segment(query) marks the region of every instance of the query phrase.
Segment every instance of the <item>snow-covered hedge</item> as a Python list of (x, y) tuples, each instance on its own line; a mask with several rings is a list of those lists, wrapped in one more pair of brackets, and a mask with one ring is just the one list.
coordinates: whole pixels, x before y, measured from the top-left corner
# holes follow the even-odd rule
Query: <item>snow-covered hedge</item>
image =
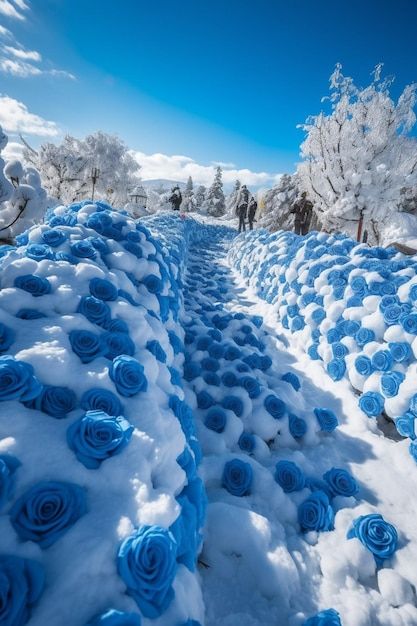
[(58, 623), (79, 626), (98, 624), (151, 624), (177, 626), (203, 619), (202, 594), (195, 571), (205, 507), (204, 488), (195, 471), (200, 457), (192, 411), (184, 401), (181, 372), (184, 359), (183, 331), (178, 320), (183, 298), (180, 291), (189, 233), (180, 217), (162, 215), (150, 224), (168, 244), (163, 248), (143, 225), (101, 203), (84, 203), (57, 208), (45, 223), (18, 237), (17, 245), (0, 247), (0, 391), (2, 434), (0, 440), (0, 560), (2, 599), (1, 623), (23, 625), (31, 615), (32, 626)]
[(399, 433), (411, 439), (410, 451), (417, 461), (416, 419), (417, 415), (417, 258), (404, 256), (393, 248), (386, 249), (358, 244), (346, 236), (312, 232), (304, 238), (283, 230), (272, 234), (262, 230), (257, 230), (236, 240), (229, 254), (230, 261), (259, 295), (274, 307), (283, 327), (293, 335), (294, 341), (314, 359), (323, 361), (324, 368), (333, 380), (348, 378), (353, 387), (360, 392), (359, 406), (370, 417), (376, 417), (383, 412), (394, 420)]

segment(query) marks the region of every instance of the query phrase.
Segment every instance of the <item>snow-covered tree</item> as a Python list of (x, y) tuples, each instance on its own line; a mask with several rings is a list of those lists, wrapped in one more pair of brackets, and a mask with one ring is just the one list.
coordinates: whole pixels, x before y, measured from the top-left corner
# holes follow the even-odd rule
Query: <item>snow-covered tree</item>
[(196, 206), (194, 194), (194, 190), (192, 178), (193, 177), (189, 176), (186, 186), (182, 194), (182, 202), (180, 210), (184, 212), (190, 212), (195, 210)]
[(39, 170), (43, 183), (49, 194), (60, 202), (68, 203), (91, 197), (92, 193), (92, 181), (91, 176), (93, 168), (98, 170), (99, 174), (95, 187), (95, 197), (104, 199), (115, 206), (123, 206), (127, 201), (128, 190), (135, 186), (139, 180), (137, 174), (139, 169), (139, 165), (126, 146), (117, 136), (107, 134), (99, 131), (80, 140), (68, 135), (64, 139), (61, 144), (45, 143), (36, 151), (27, 146), (24, 155), (26, 160)]
[(266, 193), (264, 197), (264, 210), (259, 224), (273, 232), (281, 229), (288, 230), (292, 230), (294, 225), (294, 215), (290, 212), (300, 192), (299, 187), (299, 182), (296, 175), (283, 174), (278, 184), (268, 191)]
[(194, 195), (195, 205), (195, 210), (200, 211), (205, 202), (206, 192), (207, 191), (205, 186), (203, 185), (199, 185)]
[[(24, 168), (20, 161), (14, 160), (5, 163), (0, 155), (0, 240), (10, 241), (18, 234), (42, 220), (48, 204), (46, 191), (42, 188), (39, 173), (32, 167)], [(8, 138), (0, 126), (0, 154), (7, 144)]]
[(352, 78), (343, 75), (341, 65), (338, 64), (330, 79), (330, 100), (331, 110), (309, 118), (302, 127), (307, 135), (301, 147), (303, 160), (298, 169), (300, 184), (314, 203), (314, 209), (326, 230), (342, 230), (356, 237), (359, 223), (368, 231), (369, 242), (378, 243), (384, 240), (384, 229), (396, 219), (401, 208), (402, 190), (417, 185), (417, 141), (409, 134), (417, 120), (414, 112), (417, 84), (406, 86), (396, 102), (389, 94), (393, 78), (381, 78), (382, 65), (376, 66), (371, 83), (365, 88), (356, 87)]
[(234, 187), (232, 191), (228, 196), (226, 202), (226, 214), (229, 219), (236, 217), (236, 208), (237, 202), (239, 195), (241, 184), (240, 180), (236, 180)]
[(223, 190), (222, 174), (222, 170), (220, 166), (217, 166), (216, 172), (213, 183), (208, 191), (206, 199), (203, 206), (203, 210), (208, 214), (214, 217), (219, 217), (225, 214), (226, 207), (225, 206), (225, 198)]

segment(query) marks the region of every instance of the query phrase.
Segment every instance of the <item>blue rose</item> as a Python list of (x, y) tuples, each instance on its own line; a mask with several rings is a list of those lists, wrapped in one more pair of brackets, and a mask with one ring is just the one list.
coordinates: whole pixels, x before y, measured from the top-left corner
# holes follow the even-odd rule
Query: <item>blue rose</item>
[(105, 302), (93, 296), (83, 296), (80, 301), (77, 311), (86, 317), (91, 323), (96, 324), (104, 328), (107, 328), (111, 319), (111, 311), (109, 305)]
[(234, 372), (231, 371), (227, 371), (223, 373), (221, 377), (221, 381), (225, 386), (230, 388), (238, 385), (238, 379)]
[(381, 393), (387, 398), (393, 397), (397, 396), (399, 392), (399, 388), (401, 384), (404, 380), (405, 376), (402, 372), (396, 371), (389, 372), (385, 372), (381, 377), (380, 381), (380, 385)]
[(213, 398), (209, 393), (204, 390), (198, 393), (197, 394), (197, 407), (204, 410), (210, 408), (215, 402)]
[(393, 325), (398, 324), (400, 318), (402, 314), (402, 310), (400, 304), (393, 304), (385, 308), (383, 312), (383, 318), (385, 323), (389, 326)]
[(415, 424), (416, 416), (411, 412), (409, 411), (404, 414), (400, 416), (395, 419), (395, 425), (398, 432), (401, 436), (411, 438), (409, 439), (415, 440), (416, 438)]
[(92, 388), (84, 393), (81, 399), (80, 406), (86, 411), (102, 411), (110, 415), (119, 415), (123, 414), (123, 407), (118, 397), (109, 390), (102, 388)]
[(210, 336), (206, 336), (202, 335), (204, 336), (199, 337), (196, 344), (196, 348), (197, 350), (206, 351), (212, 343), (213, 341), (211, 337)]
[(359, 490), (356, 480), (345, 470), (341, 468), (337, 468), (333, 467), (323, 475), (323, 479), (327, 482), (333, 495), (338, 495), (348, 497), (356, 495)]
[(355, 360), (354, 364), (357, 372), (363, 376), (369, 377), (374, 370), (372, 363), (370, 358), (364, 355), (359, 355)]
[(122, 612), (114, 609), (109, 609), (102, 614), (94, 617), (84, 626), (141, 626), (141, 619), (139, 614)]
[(7, 352), (13, 343), (15, 339), (15, 332), (10, 328), (0, 322), (0, 352)]
[(128, 326), (124, 320), (120, 319), (112, 319), (109, 323), (107, 329), (109, 332), (113, 332), (129, 334), (129, 330)]
[(341, 342), (334, 342), (332, 345), (332, 352), (335, 359), (344, 359), (344, 358), (349, 352), (348, 347), (347, 349), (346, 345)]
[(281, 419), (285, 415), (286, 409), (286, 405), (281, 399), (274, 395), (270, 394), (265, 398), (264, 403), (265, 408), (271, 416), (275, 419)]
[(279, 462), (276, 464), (275, 475), (275, 480), (282, 488), (285, 493), (298, 491), (304, 488), (305, 484), (305, 476), (301, 469), (294, 463), (290, 461), (284, 460)]
[(403, 342), (393, 342), (388, 344), (392, 357), (395, 362), (403, 362), (408, 360), (412, 355), (410, 344)]
[(281, 380), (283, 380), (288, 383), (293, 387), (296, 392), (300, 389), (301, 385), (299, 378), (295, 373), (291, 372), (286, 372), (281, 378)]
[(71, 450), (74, 451), (79, 461), (85, 465), (88, 469), (97, 469), (104, 460), (118, 454), (126, 447), (130, 440), (134, 427), (122, 416), (111, 416), (99, 410), (89, 411), (83, 417), (72, 424), (67, 431), (67, 442)]
[(225, 348), (223, 356), (225, 360), (229, 361), (233, 361), (239, 359), (242, 355), (242, 351), (234, 345), (229, 345)]
[(166, 363), (167, 356), (160, 343), (156, 340), (149, 340), (146, 345), (146, 349), (150, 351), (155, 357), (158, 361), (162, 363)]
[(51, 285), (47, 279), (29, 274), (16, 277), (14, 281), (14, 286), (25, 291), (29, 293), (35, 297), (39, 297), (51, 293)]
[(240, 436), (238, 442), (239, 448), (249, 454), (253, 453), (254, 450), (256, 446), (256, 441), (254, 436), (252, 433), (246, 432), (244, 430)]
[(171, 346), (173, 349), (175, 355), (184, 352), (184, 346), (181, 340), (178, 336), (174, 331), (168, 331), (168, 336)]
[(19, 460), (12, 456), (7, 454), (0, 455), (0, 510), (5, 505), (12, 495), (14, 488), (14, 474), (16, 470), (21, 464)]
[(38, 410), (44, 412), (57, 419), (65, 418), (67, 414), (74, 410), (77, 406), (77, 401), (75, 393), (70, 388), (55, 386), (44, 386), (40, 394), (33, 400), (29, 402), (25, 402), (25, 406), (29, 408)]
[(137, 258), (139, 258), (139, 259), (143, 257), (143, 251), (140, 245), (139, 244), (133, 241), (129, 241), (128, 239), (123, 245), (126, 251), (127, 251), (132, 254)]
[(52, 228), (47, 230), (42, 233), (41, 237), (43, 242), (49, 246), (53, 248), (60, 246), (63, 242), (67, 240), (66, 234), (61, 230)]
[(251, 376), (247, 375), (240, 378), (238, 384), (244, 388), (247, 392), (250, 399), (256, 399), (261, 393), (261, 387), (257, 379)]
[(163, 288), (163, 284), (162, 280), (155, 275), (151, 274), (148, 274), (143, 280), (143, 282), (150, 293), (155, 294), (159, 294), (162, 292)]
[(84, 489), (77, 485), (72, 483), (52, 481), (44, 481), (33, 486), (15, 502), (10, 512), (10, 520), (21, 541), (33, 541), (39, 544), (41, 548), (47, 548), (57, 541), (72, 526), (85, 514), (87, 509)]
[(296, 332), (301, 330), (305, 327), (305, 323), (304, 318), (300, 315), (296, 315), (296, 316), (292, 318), (290, 325), (291, 332)]
[(197, 518), (197, 509), (189, 499), (186, 494), (183, 493), (176, 498), (181, 507), (181, 512), (179, 516), (171, 526), (170, 529), (177, 544), (177, 562), (185, 565), (190, 571), (194, 572), (196, 567), (196, 559), (198, 551), (198, 546), (200, 539), (197, 530), (198, 525)]
[(362, 411), (369, 417), (375, 417), (379, 416), (382, 412), (384, 408), (384, 400), (382, 396), (377, 392), (366, 392), (360, 397), (359, 402), (359, 406)]
[(16, 317), (20, 319), (26, 320), (39, 319), (44, 318), (47, 316), (45, 314), (41, 312), (34, 309), (26, 308), (22, 308), (16, 313)]
[(329, 432), (333, 432), (339, 424), (338, 419), (334, 413), (329, 409), (319, 408), (315, 408), (314, 413), (322, 431)]
[(291, 435), (296, 439), (303, 437), (307, 431), (307, 424), (305, 420), (293, 414), (289, 414), (288, 418), (289, 420), (289, 430)]
[(381, 514), (370, 514), (356, 518), (353, 522), (353, 526), (348, 532), (347, 539), (357, 538), (373, 555), (378, 566), (382, 566), (384, 560), (389, 559), (397, 549), (398, 539), (397, 529), (391, 524), (385, 521)]
[(230, 395), (224, 397), (221, 404), (224, 409), (233, 411), (237, 417), (241, 417), (243, 413), (244, 407), (242, 400), (236, 396)]
[(46, 259), (52, 259), (53, 255), (52, 251), (49, 246), (41, 244), (29, 244), (25, 250), (25, 254), (27, 257), (37, 261), (40, 261)]
[(250, 494), (253, 477), (253, 471), (251, 465), (238, 459), (233, 459), (225, 464), (222, 477), (222, 486), (232, 495), (240, 497)]
[(122, 354), (133, 356), (136, 350), (135, 345), (128, 334), (116, 332), (105, 332), (101, 338), (103, 345), (104, 354), (105, 358), (112, 360), (116, 357)]
[(207, 413), (205, 417), (204, 423), (206, 427), (215, 432), (220, 433), (224, 431), (227, 421), (227, 417), (225, 412), (221, 408), (217, 407), (212, 407)]
[(393, 359), (390, 351), (386, 350), (380, 350), (375, 352), (372, 356), (372, 365), (375, 370), (382, 371), (387, 371), (391, 369), (393, 364)]
[(33, 605), (38, 601), (44, 589), (45, 583), (45, 577), (43, 568), (38, 562), (10, 555), (0, 555), (0, 596), (1, 600), (0, 611), (0, 623), (5, 626), (23, 626), (30, 618)]
[(74, 330), (69, 333), (69, 340), (73, 351), (80, 359), (84, 363), (90, 363), (97, 357), (103, 356), (106, 346), (103, 344), (102, 337), (92, 332), (85, 330)]
[(4, 355), (0, 357), (0, 401), (19, 400), (22, 402), (31, 401), (41, 393), (42, 387), (41, 383), (35, 378), (33, 368), (30, 364), (16, 360), (12, 356)]
[(83, 240), (72, 243), (70, 247), (72, 255), (78, 258), (83, 258), (95, 260), (96, 256), (96, 251), (93, 245), (87, 240)]
[(417, 313), (411, 313), (409, 314), (404, 315), (400, 318), (400, 322), (404, 330), (409, 333), (415, 335), (417, 334)]
[(298, 509), (298, 520), (302, 530), (305, 532), (312, 531), (326, 531), (333, 530), (334, 526), (334, 513), (329, 501), (328, 495), (321, 491), (315, 491), (303, 502), (301, 504)]
[(307, 352), (309, 356), (312, 360), (321, 360), (321, 358), (319, 354), (318, 355), (317, 345), (314, 344), (309, 346)]
[(189, 382), (190, 382), (196, 378), (200, 375), (202, 370), (200, 364), (194, 361), (189, 361), (184, 364), (184, 379)]
[(321, 611), (315, 615), (309, 618), (304, 622), (302, 626), (342, 626), (340, 618), (340, 614), (335, 610), (331, 608)]
[(332, 359), (327, 365), (327, 371), (329, 375), (333, 381), (338, 381), (342, 379), (346, 371), (346, 364), (344, 360), (340, 359)]
[(319, 324), (325, 319), (326, 315), (326, 314), (323, 308), (319, 307), (314, 310), (312, 314), (312, 319), (315, 323)]
[(128, 594), (133, 597), (144, 616), (153, 620), (163, 614), (173, 600), (175, 594), (172, 586), (177, 570), (177, 544), (171, 532), (158, 526), (143, 526), (132, 535), (123, 541), (119, 549), (117, 560), (118, 572), (126, 585)]
[(89, 287), (91, 295), (97, 299), (104, 301), (115, 301), (117, 298), (117, 289), (110, 281), (96, 277), (90, 280)]
[(134, 358), (126, 355), (121, 355), (114, 359), (109, 369), (109, 374), (111, 379), (114, 383), (119, 394), (126, 397), (131, 397), (142, 391), (146, 391), (148, 386), (143, 366)]
[(205, 381), (207, 385), (217, 386), (217, 387), (221, 385), (221, 380), (219, 376), (216, 373), (212, 372), (204, 372), (203, 376), (203, 380)]

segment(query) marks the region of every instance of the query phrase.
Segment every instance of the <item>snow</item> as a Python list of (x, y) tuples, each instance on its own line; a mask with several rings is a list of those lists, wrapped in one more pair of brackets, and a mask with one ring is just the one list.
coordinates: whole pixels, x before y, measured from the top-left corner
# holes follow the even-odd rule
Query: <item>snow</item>
[[(384, 362), (377, 354), (399, 340), (412, 348), (405, 361), (394, 362), (389, 370), (405, 374), (396, 396), (383, 398), (385, 413), (394, 418), (409, 411), (415, 377), (415, 335), (385, 321), (379, 284), (393, 284), (409, 315), (415, 310), (410, 287), (416, 284), (414, 259), (374, 248), (380, 258), (367, 258), (371, 250), (343, 237), (314, 233), (305, 237), (259, 230), (236, 237), (236, 231), (215, 220), (162, 212), (138, 221), (103, 204), (86, 202), (53, 210), (45, 224), (31, 228), (13, 248), (1, 248), (0, 322), (15, 333), (2, 335), (9, 356), (33, 366), (34, 376), (44, 385), (68, 387), (75, 392), (76, 405), (65, 418), (55, 419), (40, 406), (12, 398), (3, 402), (0, 454), (13, 454), (22, 464), (13, 471), (13, 488), (0, 516), (1, 552), (38, 561), (45, 571), (44, 591), (31, 610), (30, 625), (61, 624), (84, 626), (95, 616), (112, 609), (140, 615), (143, 626), (183, 626), (189, 619), (206, 626), (301, 626), (310, 617), (331, 607), (339, 612), (343, 626), (414, 626), (417, 622), (415, 459), (407, 452), (409, 441), (396, 433), (382, 416), (370, 418), (358, 407), (358, 392), (379, 390), (384, 371), (376, 370), (369, 375), (354, 374), (356, 356), (363, 355)], [(168, 603), (152, 618), (135, 602), (117, 558), (122, 541), (148, 525), (170, 532), (175, 545), (174, 577)], [(71, 482), (84, 489), (88, 509), (51, 545), (47, 547), (19, 538), (8, 514), (28, 489), (44, 480)], [(67, 429), (85, 414), (79, 403), (83, 394), (94, 387), (112, 392), (121, 401), (124, 417), (134, 428), (129, 442), (96, 469), (85, 468), (67, 444)], [(136, 394), (125, 395), (109, 360), (100, 354), (86, 364), (73, 351), (68, 333), (81, 329), (103, 337), (110, 322), (103, 303), (79, 306), (82, 298), (89, 295), (93, 277), (108, 281), (118, 292), (105, 301), (113, 321), (125, 325), (134, 346), (133, 358), (147, 381)], [(328, 507), (335, 529), (303, 531), (300, 507), (318, 489), (331, 489), (324, 477), (333, 467), (349, 471), (359, 490), (349, 497), (328, 490)], [(374, 513), (380, 514), (398, 533), (398, 547), (381, 564), (357, 537), (347, 538), (357, 518)], [(328, 375), (327, 365), (334, 360), (334, 328), (342, 322), (354, 323), (336, 343), (347, 370), (337, 382)], [(276, 464), (281, 461), (295, 463), (303, 479), (292, 492), (276, 479)], [(49, 280), (50, 292), (37, 297), (15, 286), (15, 279), (28, 274)], [(42, 243), (51, 227), (66, 236), (42, 258), (33, 256), (33, 245)], [(375, 331), (371, 342), (359, 346), (357, 326)], [(22, 319), (20, 309), (35, 309), (45, 317)], [(212, 409), (221, 410), (224, 424), (208, 419)], [(355, 294), (361, 298), (360, 306), (347, 306), (347, 300)], [(253, 450), (241, 446), (243, 432), (253, 444)], [(86, 318), (98, 306), (103, 316)], [(311, 360), (311, 345), (315, 345), (319, 359)], [(297, 433), (294, 415), (306, 429)], [(225, 475), (230, 464), (240, 471)], [(231, 481), (245, 488), (233, 492)]]

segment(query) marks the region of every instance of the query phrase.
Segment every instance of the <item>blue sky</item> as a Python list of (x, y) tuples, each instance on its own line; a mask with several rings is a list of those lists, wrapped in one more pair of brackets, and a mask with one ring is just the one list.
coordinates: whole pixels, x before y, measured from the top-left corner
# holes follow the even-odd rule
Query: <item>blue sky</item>
[[(326, 0), (259, 0), (255, 1), (235, 0), (156, 0), (152, 2), (139, 0), (0, 0), (0, 25), (9, 30), (2, 37), (3, 71), (0, 75), (0, 93), (26, 106), (28, 111), (56, 124), (56, 132), (81, 135), (100, 129), (118, 134), (133, 148), (145, 154), (185, 155), (197, 163), (207, 165), (217, 160), (256, 172), (274, 173), (294, 170), (302, 134), (295, 126), (321, 109), (320, 98), (327, 93), (329, 76), (336, 62), (341, 61), (345, 71), (361, 84), (365, 84), (373, 67), (379, 61), (385, 62), (385, 71), (398, 77), (394, 91), (417, 79), (417, 3), (413, 0), (374, 0), (342, 2)], [(45, 138), (26, 133), (35, 144)]]

